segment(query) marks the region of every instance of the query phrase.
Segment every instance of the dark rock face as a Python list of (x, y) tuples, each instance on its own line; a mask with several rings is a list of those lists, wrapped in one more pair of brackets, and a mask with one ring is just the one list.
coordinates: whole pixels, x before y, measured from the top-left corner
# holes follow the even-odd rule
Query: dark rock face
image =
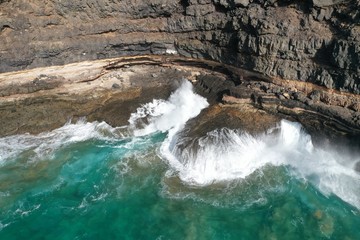
[(254, 71), (272, 77), (312, 82), (325, 87), (360, 94), (360, 2), (355, 0), (309, 0), (301, 1), (279, 0), (183, 0), (179, 1), (163, 0), (134, 1), (130, 0), (113, 1), (109, 0), (61, 1), (51, 0), (47, 1), (3, 0), (0, 3), (0, 72), (5, 72), (43, 66), (58, 65), (74, 62), (115, 57), (127, 55), (162, 54), (170, 53), (195, 58), (210, 59)]
[(195, 86), (198, 92), (210, 99), (221, 96), (222, 104), (212, 106), (205, 110), (193, 121), (189, 121), (190, 127), (187, 134), (204, 135), (210, 129), (214, 129), (224, 127), (235, 129), (244, 129), (251, 134), (255, 134), (263, 132), (273, 126), (282, 119), (300, 122), (302, 125), (311, 136), (314, 144), (335, 144), (341, 147), (347, 146), (351, 146), (360, 151), (360, 128), (359, 113), (353, 111), (345, 106), (352, 104), (359, 103), (358, 99), (347, 98), (341, 95), (331, 94), (317, 90), (313, 91), (307, 95), (302, 92), (298, 92), (295, 88), (281, 87), (277, 85), (253, 79), (243, 79), (241, 83), (236, 85), (229, 79), (212, 74), (199, 75)]

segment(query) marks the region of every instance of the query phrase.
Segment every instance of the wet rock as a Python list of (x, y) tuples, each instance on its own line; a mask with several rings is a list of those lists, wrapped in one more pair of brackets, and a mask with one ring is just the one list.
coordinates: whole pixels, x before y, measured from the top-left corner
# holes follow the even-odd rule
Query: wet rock
[(195, 118), (191, 120), (186, 124), (184, 132), (186, 132), (187, 140), (183, 141), (182, 144), (187, 144), (194, 139), (204, 136), (210, 131), (224, 127), (231, 129), (239, 129), (247, 132), (251, 134), (257, 134), (262, 133), (274, 126), (280, 121), (280, 117), (264, 111), (259, 111), (256, 107), (246, 104), (240, 107), (236, 106), (228, 106), (214, 105), (204, 110)]
[[(85, 115), (88, 121), (105, 121), (113, 126), (119, 126), (126, 125), (131, 113), (135, 111), (140, 105), (151, 101), (155, 98), (160, 99), (166, 99), (174, 89), (174, 82), (179, 82), (191, 74), (187, 71), (180, 71), (176, 72), (168, 68), (156, 79), (150, 77), (147, 73), (160, 71), (161, 67), (142, 65), (130, 66), (136, 70), (136, 74), (122, 72), (121, 68), (116, 68), (104, 71), (106, 63), (100, 61), (93, 63), (87, 62), (79, 66), (70, 65), (45, 69), (35, 69), (29, 72), (16, 73), (12, 76), (13, 80), (2, 80), (0, 87), (1, 94), (6, 82), (10, 82), (6, 87), (9, 97), (0, 97), (0, 126), (0, 136), (4, 136), (19, 133), (37, 133), (54, 129), (62, 126), (71, 119), (75, 120)], [(53, 76), (49, 74), (42, 74), (29, 81), (29, 76), (36, 76), (39, 71), (55, 72), (65, 74), (61, 76)], [(121, 85), (113, 81), (120, 75), (125, 79)], [(16, 95), (17, 101), (8, 101)], [(36, 91), (42, 90), (41, 95)]]

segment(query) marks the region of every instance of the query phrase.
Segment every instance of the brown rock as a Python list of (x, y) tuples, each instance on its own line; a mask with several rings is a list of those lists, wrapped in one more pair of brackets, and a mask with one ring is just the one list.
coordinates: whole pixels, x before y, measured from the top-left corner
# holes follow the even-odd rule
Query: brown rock
[[(326, 87), (360, 94), (359, 60), (359, 37), (358, 30), (359, 2), (353, 1), (333, 0), (314, 0), (312, 8), (300, 0), (287, 5), (276, 6), (277, 1), (221, 0), (192, 0), (178, 1), (164, 0), (116, 1), (104, 0), (96, 1), (96, 8), (91, 0), (77, 1), (65, 0), (59, 1), (49, 0), (45, 6), (39, 2), (31, 2), (24, 0), (2, 1), (0, 9), (0, 52), (1, 56), (0, 72), (5, 72), (84, 61), (116, 57), (152, 54), (159, 55), (173, 53), (195, 58), (209, 59), (258, 72), (266, 76), (312, 82)], [(308, 18), (307, 11), (311, 12), (315, 18)], [(298, 9), (307, 9), (306, 13)]]

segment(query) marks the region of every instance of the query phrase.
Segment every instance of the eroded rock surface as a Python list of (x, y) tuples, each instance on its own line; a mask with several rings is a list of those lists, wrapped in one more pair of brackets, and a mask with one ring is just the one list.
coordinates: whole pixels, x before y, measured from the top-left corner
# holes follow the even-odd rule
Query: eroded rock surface
[(90, 121), (105, 121), (113, 126), (126, 125), (131, 113), (143, 104), (158, 98), (166, 99), (185, 77), (194, 83), (196, 92), (206, 97), (211, 105), (208, 109), (203, 110), (200, 115), (187, 123), (187, 136), (199, 137), (212, 130), (224, 127), (243, 130), (253, 134), (261, 133), (274, 126), (283, 118), (300, 122), (316, 141), (320, 143), (324, 139), (334, 142), (348, 142), (360, 149), (360, 126), (359, 95), (332, 90), (314, 84), (288, 80), (286, 81), (264, 77), (259, 74), (216, 62), (175, 56), (152, 56), (123, 57), (112, 59), (76, 63), (67, 65), (33, 69), (0, 74), (1, 92), (6, 94), (0, 95), (0, 136), (29, 132), (38, 133), (60, 127), (70, 120), (86, 117)]
[(126, 125), (131, 113), (143, 104), (151, 101), (155, 98), (166, 99), (176, 87), (179, 81), (191, 75), (187, 72), (166, 66), (155, 65), (140, 60), (134, 65), (130, 59), (114, 63), (109, 60), (77, 63), (63, 66), (28, 70), (20, 72), (0, 74), (1, 89), (0, 104), (0, 136), (22, 133), (38, 133), (60, 127), (70, 120), (75, 121), (79, 118), (85, 117), (89, 121), (105, 121), (114, 126)]
[(206, 74), (197, 76), (196, 88), (199, 93), (211, 99), (216, 99), (221, 98), (221, 104), (218, 104), (202, 112), (198, 118), (194, 120), (190, 128), (190, 133), (203, 135), (209, 130), (224, 127), (235, 129), (243, 129), (252, 134), (256, 134), (261, 133), (277, 124), (282, 119), (300, 122), (308, 132), (312, 135), (314, 142), (324, 144), (324, 140), (335, 144), (339, 143), (357, 146), (360, 150), (360, 112), (355, 110), (351, 106), (360, 102), (358, 97), (350, 94), (344, 95), (339, 92), (333, 92), (329, 93), (325, 88), (318, 88), (312, 89), (308, 85), (308, 91), (298, 88), (290, 83), (285, 87), (264, 81), (253, 76), (243, 77), (240, 83), (236, 84), (231, 78), (227, 78), (211, 74)]
[[(273, 77), (310, 82), (330, 88), (360, 94), (360, 2), (355, 0), (307, 0), (303, 1), (271, 0), (160, 0), (140, 1), (124, 0), (120, 1), (102, 0), (97, 1), (93, 0), (78, 1), (66, 0), (33, 1), (21, 0), (2, 0), (0, 4), (0, 72), (4, 72), (46, 66), (59, 65), (86, 60), (102, 59), (127, 55), (160, 54), (178, 54), (187, 57), (209, 59), (254, 71)], [(36, 86), (33, 90), (42, 89)]]

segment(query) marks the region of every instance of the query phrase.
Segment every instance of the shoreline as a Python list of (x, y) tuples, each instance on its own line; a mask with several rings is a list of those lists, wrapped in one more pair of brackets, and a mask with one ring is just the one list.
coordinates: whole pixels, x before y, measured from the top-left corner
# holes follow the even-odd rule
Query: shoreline
[[(252, 72), (224, 64), (211, 61), (180, 57), (175, 55), (145, 55), (133, 57), (124, 57), (76, 63), (60, 66), (56, 66), (4, 73), (0, 73), (0, 122), (2, 126), (0, 136), (4, 136), (28, 132), (33, 134), (54, 129), (61, 126), (71, 119), (75, 120), (81, 117), (86, 117), (90, 121), (104, 121), (113, 126), (125, 125), (131, 113), (142, 104), (150, 101), (154, 98), (166, 98), (175, 88), (178, 82), (185, 78), (190, 80), (194, 85), (197, 92), (207, 97), (213, 105), (219, 105), (223, 109), (232, 109), (231, 111), (244, 111), (244, 106), (266, 112), (268, 114), (293, 119), (300, 122), (313, 132), (324, 130), (326, 136), (335, 139), (338, 135), (353, 140), (360, 135), (360, 99), (359, 95), (330, 90), (310, 83), (271, 78)], [(238, 119), (244, 118), (239, 115)]]

